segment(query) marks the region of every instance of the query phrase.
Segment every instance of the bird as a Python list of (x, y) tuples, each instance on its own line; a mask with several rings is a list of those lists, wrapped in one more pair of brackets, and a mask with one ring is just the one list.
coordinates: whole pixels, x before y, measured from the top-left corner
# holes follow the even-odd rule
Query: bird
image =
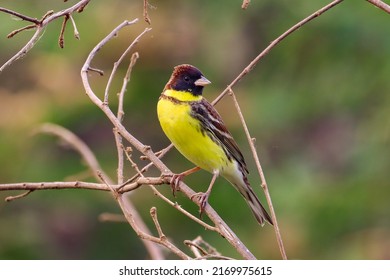
[(199, 198), (201, 215), (208, 202), (208, 199), (217, 176), (222, 176), (233, 185), (238, 192), (243, 196), (259, 224), (263, 226), (267, 222), (273, 226), (273, 221), (261, 203), (250, 185), (247, 175), (249, 174), (245, 160), (236, 142), (224, 123), (220, 115), (216, 110), (202, 95), (204, 87), (211, 83), (197, 67), (187, 64), (175, 66), (171, 76), (164, 88), (157, 103), (157, 114), (162, 130), (178, 151), (197, 167), (172, 176), (171, 184), (176, 184), (186, 176), (200, 169), (206, 170), (212, 174), (211, 182), (206, 192), (197, 193), (190, 199)]

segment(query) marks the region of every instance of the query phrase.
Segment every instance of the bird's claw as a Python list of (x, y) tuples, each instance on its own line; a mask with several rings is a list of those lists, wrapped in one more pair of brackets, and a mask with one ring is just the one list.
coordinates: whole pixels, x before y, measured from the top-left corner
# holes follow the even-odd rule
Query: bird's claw
[(208, 192), (204, 193), (202, 192), (198, 192), (200, 193), (196, 193), (191, 196), (191, 200), (197, 199), (199, 203), (199, 209), (200, 217), (201, 217), (204, 211), (204, 210), (208, 203), (208, 198), (210, 193)]
[(176, 197), (176, 192), (181, 190), (178, 187), (178, 186), (182, 180), (184, 176), (183, 174), (172, 174), (170, 182), (170, 184), (173, 196)]

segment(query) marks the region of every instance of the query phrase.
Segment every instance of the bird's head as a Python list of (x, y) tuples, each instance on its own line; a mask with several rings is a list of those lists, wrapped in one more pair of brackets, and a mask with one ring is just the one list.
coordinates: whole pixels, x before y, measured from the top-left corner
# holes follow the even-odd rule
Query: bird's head
[(172, 89), (172, 90), (189, 92), (195, 96), (202, 95), (203, 87), (211, 83), (209, 80), (204, 77), (200, 70), (193, 66), (188, 64), (183, 64), (175, 67), (170, 79), (164, 89)]

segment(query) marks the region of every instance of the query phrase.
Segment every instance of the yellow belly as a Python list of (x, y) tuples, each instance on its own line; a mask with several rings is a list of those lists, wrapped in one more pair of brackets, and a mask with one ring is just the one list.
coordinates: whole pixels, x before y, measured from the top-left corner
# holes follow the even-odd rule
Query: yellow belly
[(221, 171), (232, 164), (227, 158), (222, 148), (215, 143), (204, 133), (202, 134), (198, 121), (190, 116), (190, 106), (185, 103), (178, 104), (166, 99), (160, 99), (157, 106), (158, 117), (162, 128), (166, 135), (183, 156), (184, 156), (194, 164), (210, 172), (217, 171)]

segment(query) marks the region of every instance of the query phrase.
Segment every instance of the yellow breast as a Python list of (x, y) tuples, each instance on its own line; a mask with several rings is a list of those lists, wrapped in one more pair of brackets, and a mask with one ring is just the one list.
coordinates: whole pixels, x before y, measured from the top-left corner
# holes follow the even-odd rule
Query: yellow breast
[[(189, 102), (173, 102), (172, 100), (165, 98), (160, 98), (157, 108), (158, 117), (162, 128), (164, 132), (181, 154), (196, 165), (210, 172), (217, 170), (221, 171), (230, 163), (222, 148), (218, 145), (204, 132), (202, 132), (199, 121), (191, 116), (191, 108)], [(164, 94), (172, 97), (176, 97), (177, 92), (171, 90)], [(200, 102), (202, 97), (200, 96), (196, 97), (192, 96), (193, 101)], [(184, 97), (185, 101), (189, 101), (189, 97)]]

